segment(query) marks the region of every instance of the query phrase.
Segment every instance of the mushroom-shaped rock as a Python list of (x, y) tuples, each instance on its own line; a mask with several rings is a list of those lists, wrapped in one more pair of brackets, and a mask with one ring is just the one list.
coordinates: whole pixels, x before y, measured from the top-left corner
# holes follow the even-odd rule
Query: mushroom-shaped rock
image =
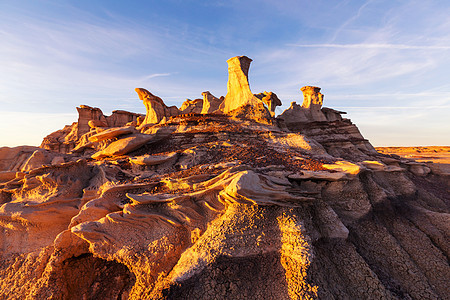
[(221, 111), (227, 113), (238, 108), (242, 106), (248, 105), (255, 106), (261, 102), (261, 100), (254, 96), (250, 89), (248, 79), (248, 72), (252, 59), (245, 56), (237, 56), (227, 60), (229, 76), (227, 84), (227, 94), (224, 100), (220, 106)]
[(190, 100), (192, 99), (187, 99), (185, 100), (180, 108), (181, 113), (185, 114), (192, 113), (201, 113), (202, 111), (203, 103), (203, 99), (198, 99)]
[[(284, 120), (286, 124), (291, 123), (303, 123), (321, 121), (327, 121), (327, 118), (321, 109), (323, 102), (323, 94), (320, 93), (320, 88), (312, 86), (305, 86), (300, 89), (303, 93), (304, 99), (302, 106), (295, 103), (297, 102), (292, 102), (290, 107), (283, 112), (279, 117), (279, 118)], [(339, 111), (327, 111), (330, 115), (330, 121), (342, 119), (339, 113), (339, 119), (335, 114)]]
[(276, 106), (281, 106), (282, 104), (280, 100), (275, 93), (265, 91), (265, 92), (257, 94), (254, 95), (257, 97), (257, 98), (262, 100), (267, 106), (273, 117), (274, 115)]
[(301, 88), (302, 93), (303, 91), (304, 100), (302, 106), (302, 107), (307, 108), (318, 107), (319, 110), (322, 107), (323, 103), (323, 94), (320, 93), (321, 88), (320, 87), (310, 86), (305, 86)]
[(320, 93), (321, 88), (313, 86), (305, 86), (300, 89), (303, 93), (304, 99), (302, 107), (309, 109), (309, 113), (311, 117), (312, 121), (325, 121), (327, 120), (325, 116), (322, 112), (321, 109), (323, 102), (323, 94)]
[(201, 113), (204, 114), (211, 113), (217, 110), (223, 101), (224, 100), (223, 97), (219, 98), (217, 98), (210, 93), (209, 91), (206, 91), (202, 93), (203, 97), (203, 107)]
[(142, 100), (147, 110), (145, 118), (141, 125), (142, 126), (149, 124), (155, 124), (160, 122), (164, 117), (169, 118), (169, 117), (179, 115), (180, 113), (177, 107), (173, 106), (169, 107), (165, 105), (162, 99), (152, 94), (147, 90), (143, 88), (136, 88), (135, 90), (138, 94), (140, 100)]

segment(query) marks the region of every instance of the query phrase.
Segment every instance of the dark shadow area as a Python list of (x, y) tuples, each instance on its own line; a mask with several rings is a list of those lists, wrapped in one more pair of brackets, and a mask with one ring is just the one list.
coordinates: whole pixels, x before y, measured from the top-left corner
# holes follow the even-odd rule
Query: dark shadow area
[(67, 299), (123, 299), (127, 297), (136, 280), (134, 274), (130, 272), (126, 266), (115, 261), (107, 261), (99, 258), (95, 258), (92, 254), (84, 254), (80, 256), (71, 258), (64, 261), (61, 275), (64, 286), (64, 297)]
[(199, 273), (176, 285), (172, 285), (163, 291), (164, 299), (277, 299), (281, 295), (287, 295), (287, 283), (285, 277), (285, 270), (280, 262), (280, 253), (264, 253), (266, 254), (242, 257), (233, 257), (221, 256), (217, 258), (215, 262), (207, 266)]

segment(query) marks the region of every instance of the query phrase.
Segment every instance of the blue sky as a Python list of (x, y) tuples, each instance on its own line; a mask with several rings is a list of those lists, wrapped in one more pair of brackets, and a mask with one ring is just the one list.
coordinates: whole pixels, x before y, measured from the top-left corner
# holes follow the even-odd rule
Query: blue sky
[(347, 111), (348, 116), (374, 145), (450, 145), (450, 1), (395, 1), (277, 0), (221, 1), (170, 0), (164, 1), (42, 1), (0, 0), (0, 146), (39, 145), (44, 136), (77, 120), (76, 106), (84, 104), (101, 108), (106, 115), (117, 109), (145, 113), (145, 108), (134, 91), (134, 87), (143, 87), (162, 98), (167, 104), (180, 106), (185, 99), (201, 98), (201, 92), (208, 90), (217, 97), (226, 94), (227, 70), (226, 59), (239, 55), (246, 55), (253, 59), (249, 74), (252, 92), (271, 91), (276, 92), (284, 105), (276, 113), (281, 113), (293, 101), (302, 102), (300, 87), (313, 84), (322, 88), (325, 106)]

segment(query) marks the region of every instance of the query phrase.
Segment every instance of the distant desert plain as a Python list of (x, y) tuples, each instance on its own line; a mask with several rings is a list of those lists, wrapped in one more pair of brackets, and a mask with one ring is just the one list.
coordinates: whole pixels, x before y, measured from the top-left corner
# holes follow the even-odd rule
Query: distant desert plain
[(377, 151), (383, 154), (397, 155), (401, 157), (413, 159), (419, 162), (429, 162), (438, 163), (441, 170), (447, 173), (450, 173), (450, 146), (418, 146), (414, 147), (374, 147)]

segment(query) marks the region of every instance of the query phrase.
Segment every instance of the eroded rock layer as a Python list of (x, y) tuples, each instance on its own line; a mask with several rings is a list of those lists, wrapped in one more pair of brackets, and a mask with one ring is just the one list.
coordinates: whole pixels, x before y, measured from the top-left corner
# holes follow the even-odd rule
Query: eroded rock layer
[(181, 111), (168, 108), (160, 98), (139, 89), (138, 94), (147, 106), (146, 120), (130, 114), (112, 124), (95, 109), (79, 121), (55, 134), (71, 143), (55, 142), (57, 149), (32, 147), (0, 148), (0, 299), (447, 299), (450, 294), (449, 190), (449, 174), (430, 164), (378, 153), (349, 120), (340, 118), (341, 112), (322, 107), (323, 96), (315, 86), (303, 89), (308, 104), (293, 106), (276, 119), (270, 113), (280, 100), (271, 92), (255, 97), (245, 85), (249, 61), (241, 57), (234, 60), (242, 70), (230, 69), (244, 84), (241, 90), (257, 102), (245, 97), (235, 103), (232, 110), (223, 110), (223, 100), (205, 91), (203, 103), (199, 99), (185, 102)]

